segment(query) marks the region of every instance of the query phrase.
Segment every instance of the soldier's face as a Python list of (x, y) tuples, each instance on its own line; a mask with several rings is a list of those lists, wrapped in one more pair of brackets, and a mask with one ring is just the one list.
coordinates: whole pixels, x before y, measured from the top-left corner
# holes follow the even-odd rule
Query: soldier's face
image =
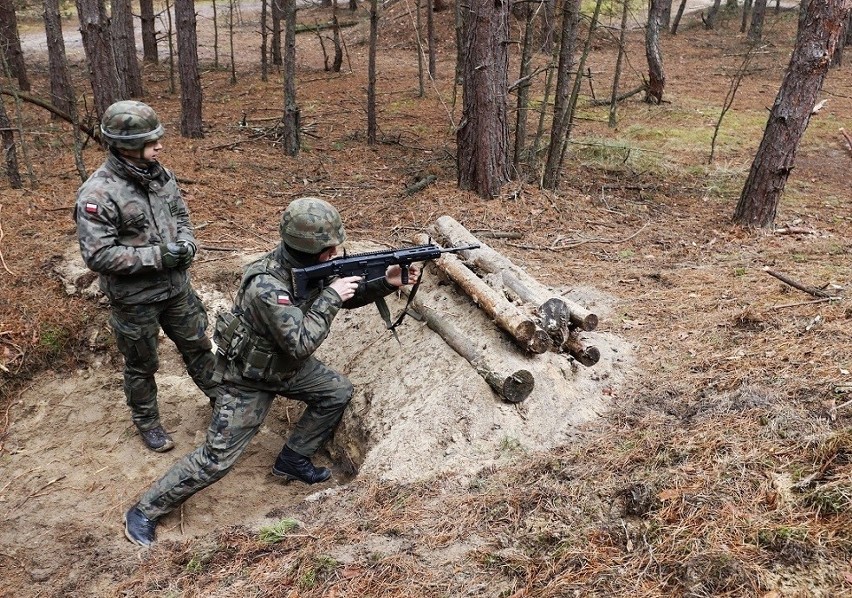
[(325, 249), (319, 256), (318, 261), (323, 262), (328, 261), (333, 258), (337, 255), (337, 247), (336, 246)]
[(145, 145), (143, 149), (142, 156), (143, 161), (146, 161), (150, 162), (157, 161), (159, 153), (163, 148), (162, 144), (160, 140), (156, 140)]

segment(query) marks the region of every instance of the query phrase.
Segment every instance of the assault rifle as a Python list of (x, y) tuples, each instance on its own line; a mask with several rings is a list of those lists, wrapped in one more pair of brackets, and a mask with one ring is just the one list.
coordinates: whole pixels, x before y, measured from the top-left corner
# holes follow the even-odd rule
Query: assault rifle
[(410, 247), (346, 255), (310, 266), (292, 269), (293, 286), (296, 299), (305, 298), (311, 281), (323, 279), (332, 276), (346, 277), (353, 276), (362, 276), (364, 284), (384, 278), (387, 268), (392, 265), (400, 265), (403, 284), (408, 284), (408, 268), (414, 263), (435, 259), (444, 253), (457, 253), (464, 250), (478, 249), (481, 245), (475, 244), (446, 248), (431, 244)]

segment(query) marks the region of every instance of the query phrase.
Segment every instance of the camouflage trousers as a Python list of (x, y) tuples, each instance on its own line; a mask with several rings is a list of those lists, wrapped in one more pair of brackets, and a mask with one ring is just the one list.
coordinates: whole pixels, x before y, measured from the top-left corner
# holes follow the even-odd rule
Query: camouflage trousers
[(142, 496), (137, 506), (150, 520), (158, 519), (176, 508), (194, 494), (225, 476), (246, 448), (262, 424), (277, 394), (306, 403), (306, 409), (292, 431), (286, 443), (294, 452), (311, 457), (332, 434), (352, 396), (353, 386), (347, 378), (311, 356), (302, 368), (280, 388), (260, 390), (227, 380), (222, 384), (204, 444), (178, 462)]
[(216, 359), (212, 351), (212, 344), (206, 333), (208, 318), (204, 307), (190, 285), (183, 292), (169, 300), (137, 305), (113, 304), (110, 320), (117, 346), (124, 357), (124, 390), (127, 404), (132, 411), (132, 420), (140, 430), (148, 430), (160, 425), (155, 374), (159, 368), (158, 349), (158, 338), (160, 327), (175, 344), (183, 359), (189, 374), (197, 386), (213, 401), (217, 394), (217, 384), (211, 381)]

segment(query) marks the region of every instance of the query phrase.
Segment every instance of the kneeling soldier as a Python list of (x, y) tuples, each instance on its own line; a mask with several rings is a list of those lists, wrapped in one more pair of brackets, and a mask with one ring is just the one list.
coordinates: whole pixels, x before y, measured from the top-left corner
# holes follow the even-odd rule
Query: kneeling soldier
[[(339, 422), (354, 390), (348, 378), (326, 366), (312, 355), (327, 337), (333, 320), (340, 308), (357, 308), (371, 303), (403, 286), (400, 266), (389, 266), (384, 279), (360, 285), (361, 277), (333, 278), (316, 284), (303, 299), (293, 292), (291, 269), (313, 265), (333, 258), (346, 237), (338, 210), (321, 199), (306, 197), (292, 201), (284, 212), (279, 228), (281, 243), (269, 254), (247, 266), (231, 312), (218, 317), (214, 339), (218, 347), (216, 368), (222, 383), (205, 443), (175, 465), (125, 514), (125, 534), (132, 542), (148, 547), (154, 540), (157, 521), (196, 493), (226, 475), (261, 426), (276, 394), (305, 402), (307, 406), (274, 463), (271, 473), (284, 479), (313, 484), (328, 480), (332, 474), (327, 468), (315, 467), (309, 458), (325, 443)], [(420, 275), (418, 267), (409, 267), (407, 283), (415, 284)]]

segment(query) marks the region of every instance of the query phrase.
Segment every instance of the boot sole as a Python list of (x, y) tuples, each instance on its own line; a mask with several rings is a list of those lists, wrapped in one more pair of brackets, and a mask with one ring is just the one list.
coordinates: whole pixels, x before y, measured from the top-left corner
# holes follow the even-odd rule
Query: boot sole
[(285, 483), (289, 483), (293, 481), (298, 481), (310, 485), (325, 482), (331, 478), (331, 473), (325, 478), (312, 483), (304, 480), (303, 479), (288, 473), (283, 472), (276, 470), (273, 466), (272, 471), (272, 475), (277, 478), (284, 480)]

